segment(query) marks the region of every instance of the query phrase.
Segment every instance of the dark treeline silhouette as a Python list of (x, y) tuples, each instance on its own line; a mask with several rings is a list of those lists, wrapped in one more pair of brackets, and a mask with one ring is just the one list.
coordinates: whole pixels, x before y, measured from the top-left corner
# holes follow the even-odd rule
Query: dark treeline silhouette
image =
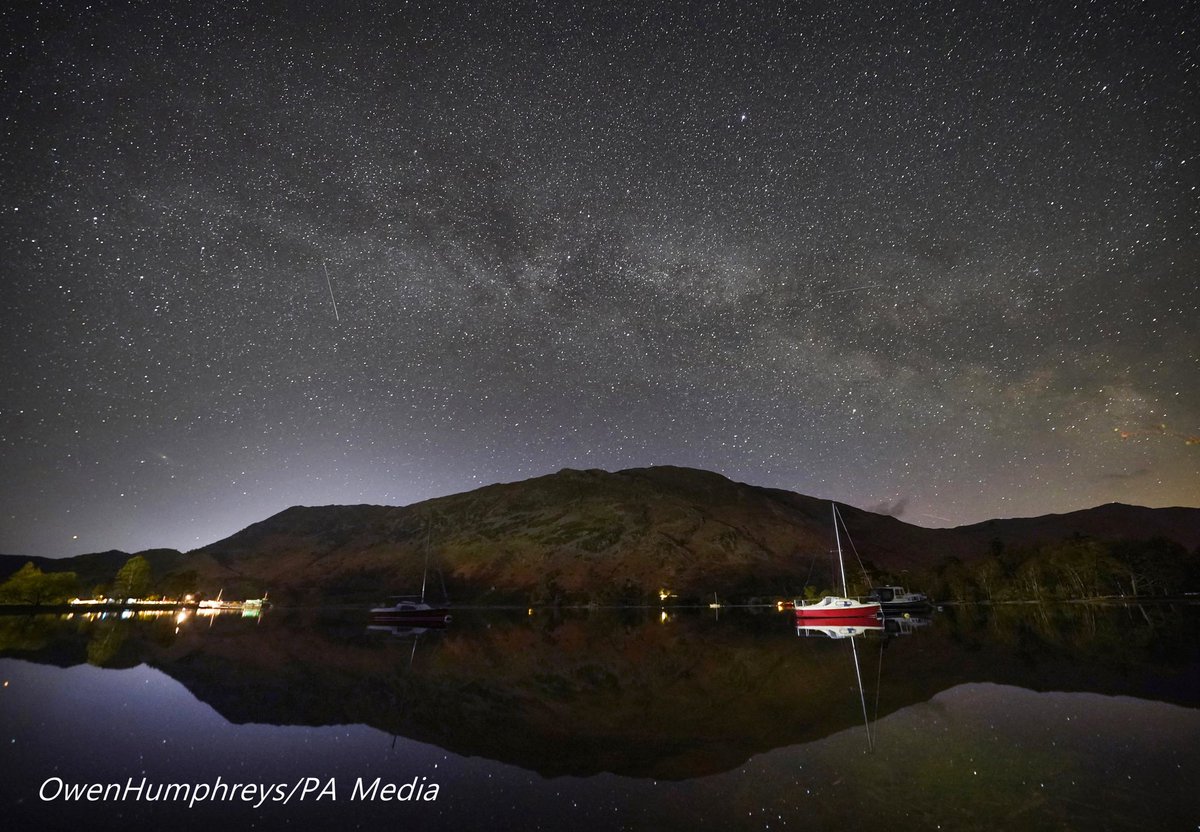
[(1177, 596), (1200, 589), (1200, 552), (1189, 553), (1182, 545), (1164, 538), (1136, 541), (1100, 541), (1078, 537), (1061, 542), (1033, 547), (1007, 548), (999, 541), (994, 542), (990, 556), (969, 564), (953, 557), (943, 561), (925, 579), (937, 599), (948, 601), (1041, 601), (1122, 597)]

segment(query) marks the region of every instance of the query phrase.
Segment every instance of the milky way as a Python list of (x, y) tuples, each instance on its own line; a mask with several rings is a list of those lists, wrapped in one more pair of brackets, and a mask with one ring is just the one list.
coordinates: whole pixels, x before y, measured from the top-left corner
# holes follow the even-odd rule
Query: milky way
[(4, 13), (2, 251), (0, 552), (38, 554), (205, 544), (291, 504), (400, 503), (560, 470), (678, 463), (941, 525), (1081, 508), (1108, 501), (1161, 505), (1200, 503), (1200, 432), (1199, 17), (1191, 4), (794, 4), (229, 4), (102, 3), (10, 7)]

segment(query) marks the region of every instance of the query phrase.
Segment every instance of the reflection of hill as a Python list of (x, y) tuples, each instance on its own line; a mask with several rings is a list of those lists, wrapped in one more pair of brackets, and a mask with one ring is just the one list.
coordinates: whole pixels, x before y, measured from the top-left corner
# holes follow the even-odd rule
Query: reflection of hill
[[(271, 615), (257, 625), (238, 619), (187, 623), (176, 638), (171, 621), (131, 622), (111, 659), (120, 666), (143, 660), (174, 677), (233, 722), (316, 725), (362, 723), (463, 754), (497, 759), (549, 776), (608, 772), (673, 780), (728, 770), (769, 749), (804, 743), (860, 724), (861, 714), (848, 643), (795, 637), (786, 616), (748, 616), (715, 622), (703, 617), (659, 621), (603, 614), (562, 619), (488, 616), (423, 635), (412, 653), (413, 639), (367, 634), (359, 618)], [(944, 619), (912, 636), (857, 642), (872, 703), (878, 678), (880, 717), (965, 682), (991, 681), (1037, 690), (1075, 690), (1149, 698), (1196, 706), (1198, 650), (1179, 611), (1166, 607), (1146, 611), (1156, 626), (1135, 611), (1067, 608), (1029, 609), (1010, 618)], [(53, 621), (38, 644), (25, 629), (2, 653), (58, 662), (67, 654), (83, 658), (108, 632), (99, 626)]]
[[(661, 625), (656, 621), (624, 622), (606, 615), (548, 622), (486, 620), (422, 637), (410, 668), (412, 639), (362, 638), (332, 640), (317, 630), (267, 629), (228, 634), (160, 666), (233, 721), (276, 721), (305, 724), (360, 722), (461, 753), (498, 759), (553, 776), (609, 771), (670, 779), (724, 770), (769, 747), (816, 737), (853, 722), (857, 712), (839, 694), (853, 679), (847, 645), (798, 643), (786, 624), (758, 639), (736, 629), (695, 621)], [(804, 694), (799, 697), (795, 674), (805, 672)]]

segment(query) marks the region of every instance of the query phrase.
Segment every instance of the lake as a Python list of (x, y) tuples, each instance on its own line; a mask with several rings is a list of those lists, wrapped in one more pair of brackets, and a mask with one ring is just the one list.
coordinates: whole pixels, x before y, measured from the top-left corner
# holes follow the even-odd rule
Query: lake
[(215, 822), (256, 829), (348, 828), (449, 829), (916, 829), (1196, 829), (1200, 818), (1200, 607), (1156, 604), (1139, 606), (1036, 605), (946, 608), (927, 619), (899, 619), (857, 636), (797, 630), (790, 614), (766, 610), (462, 611), (446, 630), (368, 630), (363, 610), (269, 610), (261, 618), (0, 616), (0, 732), (5, 828), (210, 828)]

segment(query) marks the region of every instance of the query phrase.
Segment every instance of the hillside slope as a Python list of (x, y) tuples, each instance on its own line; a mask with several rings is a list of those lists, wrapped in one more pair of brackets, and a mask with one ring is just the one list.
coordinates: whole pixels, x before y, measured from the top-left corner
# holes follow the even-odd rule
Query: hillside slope
[[(685, 598), (793, 593), (807, 581), (823, 586), (832, 585), (830, 502), (782, 490), (740, 484), (712, 472), (665, 466), (614, 472), (566, 470), (521, 482), (500, 484), (403, 507), (357, 506), (294, 507), (193, 553), (211, 558), (222, 581), (250, 580), (255, 591), (272, 586), (301, 597), (343, 597), (417, 590), (427, 556), (435, 574), (444, 578), (453, 597), (478, 600), (639, 602), (653, 599), (661, 588)], [(1057, 541), (1089, 530), (1103, 538), (1169, 536), (1192, 548), (1200, 541), (1200, 509), (1150, 509), (1107, 506), (1062, 516), (997, 521), (954, 529), (929, 529), (844, 505), (840, 507), (858, 554), (874, 572), (920, 571), (950, 556), (969, 561), (986, 556), (998, 538), (1009, 547)], [(849, 552), (849, 572), (861, 574)]]
[[(443, 581), (455, 601), (530, 603), (579, 602), (622, 603), (656, 602), (660, 589), (686, 600), (793, 594), (807, 582), (823, 588), (835, 585), (831, 555), (833, 536), (829, 502), (782, 490), (746, 485), (707, 471), (665, 466), (613, 472), (568, 470), (519, 482), (499, 484), (402, 507), (364, 505), (293, 507), (190, 553), (156, 552), (151, 559), (157, 575), (187, 569), (199, 575), (201, 591), (255, 597), (268, 589), (277, 600), (298, 602), (354, 601), (419, 590), (428, 561), (431, 593), (440, 597)], [(969, 563), (997, 549), (1028, 547), (1081, 536), (1110, 540), (1168, 537), (1194, 552), (1200, 544), (1200, 508), (1153, 509), (1112, 504), (1069, 514), (999, 520), (950, 529), (929, 529), (843, 505), (839, 506), (855, 546), (846, 555), (852, 582), (859, 575), (855, 551), (876, 576), (923, 572), (950, 557)], [(34, 559), (43, 568), (113, 573), (127, 555), (111, 552), (53, 561)], [(25, 559), (3, 558), (14, 569)]]

